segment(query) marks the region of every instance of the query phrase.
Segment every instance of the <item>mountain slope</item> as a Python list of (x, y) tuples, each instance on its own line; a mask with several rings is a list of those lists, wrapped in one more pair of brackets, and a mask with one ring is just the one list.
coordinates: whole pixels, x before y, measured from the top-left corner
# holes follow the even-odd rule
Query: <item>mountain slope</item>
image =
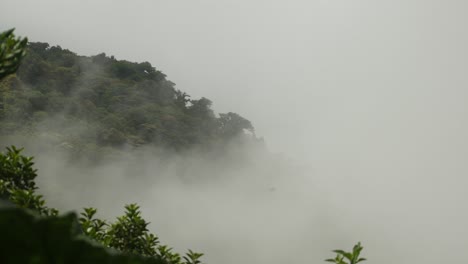
[(86, 150), (96, 151), (105, 148), (139, 147), (145, 145), (157, 146), (177, 150), (182, 150), (197, 146), (209, 147), (225, 143), (235, 138), (257, 142), (252, 124), (246, 119), (234, 113), (215, 115), (211, 107), (212, 102), (205, 98), (195, 100), (185, 93), (175, 89), (174, 83), (166, 79), (165, 75), (147, 62), (137, 63), (116, 59), (103, 53), (92, 57), (80, 56), (59, 46), (50, 46), (46, 43), (29, 43), (27, 55), (16, 75), (12, 75), (0, 82), (0, 136), (23, 135), (27, 137), (38, 136), (56, 145), (79, 151)]

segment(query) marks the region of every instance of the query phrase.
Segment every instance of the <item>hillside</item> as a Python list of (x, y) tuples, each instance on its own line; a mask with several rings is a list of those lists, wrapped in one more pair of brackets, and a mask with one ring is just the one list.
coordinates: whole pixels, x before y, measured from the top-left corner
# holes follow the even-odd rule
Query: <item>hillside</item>
[(216, 115), (211, 108), (212, 102), (205, 98), (193, 99), (186, 93), (175, 88), (175, 84), (167, 79), (165, 75), (147, 62), (137, 63), (117, 59), (104, 53), (89, 57), (81, 56), (59, 46), (51, 46), (46, 43), (29, 43), (27, 53), (16, 75), (11, 75), (0, 82), (0, 137), (38, 137), (41, 142), (49, 142), (56, 146), (79, 152), (99, 152), (107, 149), (136, 148), (143, 146), (155, 146), (177, 151), (197, 147), (209, 148), (223, 144), (235, 138), (257, 142), (252, 124), (246, 119), (234, 113), (229, 113)]

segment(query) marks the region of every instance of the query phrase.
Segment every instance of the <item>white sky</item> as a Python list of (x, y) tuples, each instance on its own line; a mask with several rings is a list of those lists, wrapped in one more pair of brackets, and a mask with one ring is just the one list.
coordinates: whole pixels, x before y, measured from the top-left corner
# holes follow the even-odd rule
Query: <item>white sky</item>
[[(28, 36), (31, 40), (57, 44), (83, 55), (93, 55), (101, 52), (132, 61), (149, 61), (180, 88), (196, 98), (203, 96), (211, 99), (217, 112), (237, 112), (252, 121), (259, 135), (263, 136), (271, 149), (305, 161), (312, 166), (317, 177), (334, 179), (338, 185), (340, 178), (351, 187), (368, 195), (358, 199), (337, 198), (337, 202), (365, 202), (369, 199), (388, 207), (389, 225), (383, 229), (401, 228), (408, 237), (390, 236), (394, 244), (403, 243), (399, 250), (408, 247), (405, 258), (394, 263), (439, 263), (444, 258), (460, 263), (468, 245), (467, 185), (468, 161), (468, 32), (468, 2), (452, 0), (395, 0), (389, 1), (367, 0), (300, 0), (278, 1), (240, 0), (100, 1), (2, 0), (0, 11), (0, 30), (16, 26), (18, 35)], [(433, 258), (422, 254), (437, 254)]]

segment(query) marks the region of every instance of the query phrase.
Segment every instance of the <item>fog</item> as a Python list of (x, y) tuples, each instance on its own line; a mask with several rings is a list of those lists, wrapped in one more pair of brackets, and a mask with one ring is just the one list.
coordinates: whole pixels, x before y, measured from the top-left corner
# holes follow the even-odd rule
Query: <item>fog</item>
[(82, 55), (94, 55), (101, 52), (132, 61), (149, 61), (180, 88), (196, 98), (203, 96), (213, 100), (215, 112), (236, 112), (252, 121), (258, 135), (263, 136), (273, 157), (252, 151), (249, 163), (235, 155), (214, 160), (204, 159), (195, 152), (160, 160), (164, 154), (148, 151), (137, 161), (118, 161), (93, 168), (66, 165), (62, 158), (50, 154), (36, 156), (41, 188), (52, 205), (62, 208), (79, 207), (92, 202), (105, 216), (112, 217), (121, 213), (125, 203), (136, 202), (142, 205), (144, 217), (152, 222), (151, 228), (164, 242), (182, 251), (188, 248), (204, 252), (204, 261), (209, 264), (223, 263), (320, 263), (332, 255), (329, 249), (348, 248), (360, 240), (369, 263), (437, 263), (462, 262), (468, 244), (467, 181), (468, 165), (468, 92), (467, 88), (468, 37), (466, 33), (468, 3), (464, 1), (407, 0), (381, 1), (359, 0), (297, 1), (229, 1), (221, 0), (179, 1), (39, 1), (3, 0), (0, 9), (0, 31), (15, 26), (17, 35), (28, 36), (30, 40), (56, 44)]

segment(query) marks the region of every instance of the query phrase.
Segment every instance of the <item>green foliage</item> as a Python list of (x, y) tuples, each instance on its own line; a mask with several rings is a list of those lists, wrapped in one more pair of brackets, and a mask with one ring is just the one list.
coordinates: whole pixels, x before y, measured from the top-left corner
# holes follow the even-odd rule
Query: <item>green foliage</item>
[[(183, 263), (181, 258), (180, 255), (180, 254), (172, 252), (172, 248), (171, 248), (166, 245), (159, 245), (157, 248), (157, 253), (161, 258), (165, 260), (169, 263), (174, 264), (178, 264)], [(189, 253), (191, 252), (189, 249)]]
[(82, 233), (78, 223), (78, 219), (74, 213), (69, 214), (58, 217), (38, 217), (31, 213), (18, 208), (0, 207), (0, 263), (5, 264), (30, 263), (39, 264), (62, 263), (73, 264), (104, 263), (113, 264), (166, 264), (167, 262), (158, 257), (153, 257), (149, 258), (132, 254), (125, 254), (98, 244), (85, 237)]
[(22, 59), (26, 55), (26, 50), (27, 38), (15, 38), (13, 33), (15, 29), (10, 29), (10, 30), (0, 33), (0, 80), (10, 74), (14, 73), (18, 68)]
[(108, 233), (110, 237), (109, 240), (109, 246), (120, 250), (124, 252), (135, 253), (150, 256), (155, 255), (156, 251), (154, 249), (158, 242), (158, 238), (153, 235), (148, 233), (147, 227), (149, 223), (142, 218), (139, 208), (136, 204), (125, 205), (126, 212), (124, 216), (119, 217), (117, 221), (110, 226)]
[(244, 133), (244, 130), (248, 131), (254, 135), (254, 129), (250, 121), (246, 119), (235, 113), (230, 112), (226, 114), (220, 114), (220, 118), (218, 119), (219, 125), (219, 133), (225, 138), (231, 138), (235, 137)]
[(117, 220), (112, 224), (94, 217), (97, 212), (96, 208), (85, 208), (79, 219), (83, 231), (86, 235), (102, 244), (126, 253), (136, 254), (149, 257), (157, 257), (164, 260), (169, 263), (174, 264), (201, 264), (200, 258), (204, 255), (190, 250), (182, 259), (178, 253), (174, 253), (169, 246), (160, 244), (158, 237), (148, 231), (147, 227), (149, 223), (142, 218), (139, 206), (135, 204), (130, 204), (125, 206), (125, 214), (117, 218)]
[(13, 146), (7, 148), (6, 154), (0, 153), (0, 197), (8, 199), (15, 204), (20, 207), (34, 210), (43, 215), (57, 215), (58, 213), (57, 209), (48, 208), (45, 203), (43, 196), (35, 193), (37, 188), (34, 180), (37, 176), (36, 170), (33, 167), (34, 163), (32, 157), (26, 157), (21, 154), (22, 150)]
[(106, 241), (107, 235), (105, 228), (109, 225), (104, 221), (99, 219), (93, 218), (98, 210), (94, 208), (83, 208), (84, 212), (80, 213), (81, 217), (79, 219), (83, 232), (89, 237), (106, 245)]
[(200, 258), (204, 255), (201, 253), (197, 253), (190, 250), (189, 251), (184, 258), (186, 264), (199, 264), (201, 263)]
[(363, 248), (360, 242), (353, 247), (353, 248), (352, 252), (347, 252), (343, 250), (338, 249), (332, 251), (337, 254), (335, 258), (333, 259), (328, 259), (325, 261), (340, 264), (356, 264), (358, 263), (367, 260), (364, 258), (360, 258), (360, 254)]
[(168, 80), (162, 72), (157, 70), (149, 62), (135, 63), (108, 57), (104, 53), (91, 57), (79, 56), (68, 50), (45, 43), (28, 43), (28, 52), (15, 76), (10, 77), (0, 82), (0, 135), (22, 134), (28, 136), (39, 131), (55, 136), (61, 145), (66, 145), (82, 156), (95, 156), (102, 150), (112, 148), (117, 150), (122, 147), (138, 147), (142, 145), (151, 145), (176, 150), (181, 150), (200, 146), (209, 147), (226, 142), (237, 136), (244, 134), (244, 130), (254, 131), (249, 121), (233, 113), (221, 114), (218, 118), (211, 108), (212, 102), (205, 98), (194, 100), (186, 93), (175, 89), (175, 84)]
[(12, 202), (20, 207), (34, 210), (38, 212), (39, 214), (47, 216), (54, 216), (58, 215), (58, 210), (53, 208), (49, 208), (45, 205), (45, 201), (42, 195), (38, 195), (31, 191), (16, 189), (8, 189), (9, 194), (9, 198)]
[(23, 149), (18, 149), (13, 146), (5, 148), (7, 149), (5, 154), (0, 153), (0, 180), (4, 181), (9, 183), (9, 188), (17, 189), (32, 190), (30, 191), (37, 189), (34, 179), (37, 177), (37, 171), (33, 168), (34, 162), (32, 161), (34, 157), (27, 157), (22, 155), (21, 153)]

